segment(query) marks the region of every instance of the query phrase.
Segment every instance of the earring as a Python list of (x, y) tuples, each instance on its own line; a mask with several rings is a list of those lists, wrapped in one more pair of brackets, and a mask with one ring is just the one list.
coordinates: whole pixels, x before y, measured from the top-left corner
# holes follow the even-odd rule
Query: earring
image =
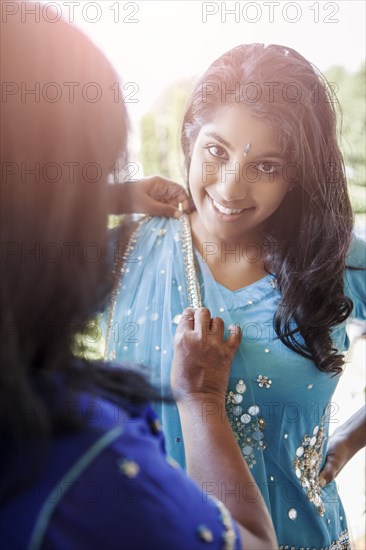
[(248, 152), (249, 153), (251, 146), (250, 142), (249, 144), (248, 142), (245, 147), (244, 154), (243, 152), (244, 156), (247, 156)]

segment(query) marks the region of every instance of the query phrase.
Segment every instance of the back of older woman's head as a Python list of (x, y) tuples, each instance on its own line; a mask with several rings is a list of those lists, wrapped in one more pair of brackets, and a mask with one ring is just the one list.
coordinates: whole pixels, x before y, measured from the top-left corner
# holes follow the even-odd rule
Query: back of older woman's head
[(30, 369), (56, 368), (69, 357), (75, 325), (85, 323), (97, 306), (102, 304), (108, 289), (108, 266), (105, 252), (107, 212), (106, 185), (111, 168), (118, 158), (123, 159), (126, 151), (127, 121), (123, 103), (114, 100), (118, 77), (102, 53), (77, 29), (62, 21), (54, 23), (29, 16), (22, 18), (22, 2), (14, 5), (19, 8), (17, 13), (2, 21), (1, 73), (2, 81), (1, 166), (2, 173), (1, 232), (1, 301), (3, 358), (0, 371), (1, 400), (15, 386), (19, 387), (24, 372)]

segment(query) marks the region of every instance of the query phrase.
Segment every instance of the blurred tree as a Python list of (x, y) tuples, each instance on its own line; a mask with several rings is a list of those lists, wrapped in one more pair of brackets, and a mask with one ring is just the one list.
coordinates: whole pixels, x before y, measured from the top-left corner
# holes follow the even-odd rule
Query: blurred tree
[(342, 114), (340, 128), (340, 133), (341, 137), (340, 141), (341, 147), (344, 157), (349, 187), (349, 191), (353, 208), (356, 213), (366, 212), (366, 183), (365, 158), (366, 144), (365, 140), (366, 118), (366, 105), (365, 101), (366, 83), (366, 66), (364, 63), (359, 70), (354, 74), (348, 73), (343, 67), (335, 66), (328, 70), (325, 75), (333, 87), (336, 96), (340, 104)]
[(150, 112), (143, 116), (141, 120), (141, 160), (144, 172), (147, 175), (158, 174), (170, 178), (183, 184), (185, 179), (183, 168), (183, 156), (181, 152), (180, 141), (180, 130), (182, 118), (187, 98), (192, 84), (192, 80), (181, 80), (165, 90)]

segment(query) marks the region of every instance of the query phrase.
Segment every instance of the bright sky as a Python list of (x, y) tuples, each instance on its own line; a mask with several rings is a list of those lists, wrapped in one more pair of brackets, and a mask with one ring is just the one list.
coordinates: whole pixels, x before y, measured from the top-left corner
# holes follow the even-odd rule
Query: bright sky
[(356, 71), (365, 58), (365, 2), (361, 0), (340, 0), (336, 2), (305, 0), (295, 2), (283, 0), (241, 1), (161, 0), (145, 0), (127, 1), (105, 0), (94, 1), (84, 0), (41, 0), (47, 6), (58, 6), (59, 13), (67, 20), (75, 23), (85, 31), (110, 59), (125, 83), (125, 95), (130, 94), (127, 107), (136, 130), (139, 117), (148, 110), (159, 95), (169, 84), (181, 78), (199, 75), (217, 57), (230, 48), (241, 43), (259, 42), (283, 44), (294, 48), (323, 70), (335, 64), (343, 65), (350, 71)]

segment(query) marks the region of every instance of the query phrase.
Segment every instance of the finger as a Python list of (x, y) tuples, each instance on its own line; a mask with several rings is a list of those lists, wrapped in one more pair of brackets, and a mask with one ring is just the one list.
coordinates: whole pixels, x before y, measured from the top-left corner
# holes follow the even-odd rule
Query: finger
[(191, 197), (187, 198), (189, 199), (183, 200), (182, 204), (183, 210), (184, 212), (189, 213), (195, 210), (195, 205), (192, 198)]
[(228, 347), (229, 347), (234, 354), (236, 350), (237, 350), (241, 343), (242, 339), (242, 332), (239, 325), (230, 325), (229, 328), (229, 335), (225, 342)]
[(195, 319), (194, 314), (195, 316), (195, 311), (191, 308), (186, 308), (183, 312), (181, 316), (180, 320), (178, 324), (177, 331), (192, 330), (194, 329)]
[(188, 195), (184, 188), (179, 184), (175, 183), (170, 183), (170, 184), (166, 192), (166, 197), (167, 197), (171, 200), (175, 200), (175, 203), (182, 202), (188, 199)]
[(161, 198), (161, 201), (177, 207), (181, 204), (183, 211), (188, 211), (192, 208), (193, 200), (181, 189), (177, 190), (172, 190), (167, 192), (165, 196)]
[(150, 196), (155, 199), (160, 201), (167, 202), (172, 201), (176, 204), (185, 200), (189, 197), (183, 187), (179, 184), (165, 178), (159, 177), (159, 181), (155, 183), (153, 187), (150, 192)]
[(210, 332), (211, 324), (211, 314), (209, 309), (207, 308), (200, 308), (195, 311), (195, 330), (200, 334), (204, 336), (205, 335)]
[(339, 469), (335, 459), (332, 455), (327, 455), (325, 463), (319, 475), (319, 483), (322, 488), (329, 483), (335, 478), (338, 473)]
[(188, 204), (189, 197), (185, 191), (183, 190), (185, 189), (180, 188), (180, 189), (176, 195), (174, 193), (174, 198), (176, 203), (180, 202), (184, 203), (187, 202)]
[(177, 208), (173, 205), (167, 203), (157, 202), (159, 201), (153, 199), (151, 203), (150, 202), (149, 213), (152, 215), (163, 217), (179, 217), (181, 214)]
[(211, 330), (212, 334), (217, 334), (220, 338), (221, 341), (225, 340), (224, 339), (224, 331), (225, 331), (223, 319), (219, 317), (213, 317), (211, 321)]

